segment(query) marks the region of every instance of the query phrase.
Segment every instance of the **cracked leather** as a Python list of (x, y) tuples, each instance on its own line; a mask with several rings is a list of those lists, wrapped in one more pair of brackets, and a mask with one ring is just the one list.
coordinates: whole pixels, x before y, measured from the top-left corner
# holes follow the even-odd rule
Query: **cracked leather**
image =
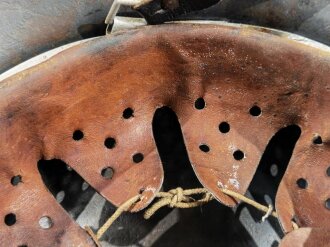
[[(268, 142), (279, 129), (292, 124), (300, 126), (302, 133), (277, 193), (276, 207), (284, 232), (292, 231), (292, 217), (302, 227), (329, 229), (330, 210), (325, 207), (325, 201), (329, 196), (329, 178), (326, 173), (329, 162), (330, 53), (288, 39), (270, 32), (261, 32), (254, 28), (232, 27), (216, 25), (170, 24), (159, 26), (150, 26), (97, 38), (64, 51), (47, 61), (4, 80), (0, 85), (0, 212), (1, 218), (10, 213), (16, 214), (17, 223), (11, 226), (0, 223), (0, 240), (5, 246), (26, 244), (30, 246), (77, 246), (93, 246), (92, 240), (68, 215), (46, 188), (38, 171), (37, 162), (41, 159), (61, 159), (76, 171), (105, 198), (117, 206), (142, 191), (143, 198), (131, 211), (137, 211), (146, 207), (153, 199), (156, 192), (160, 190), (163, 179), (163, 169), (153, 137), (152, 120), (157, 107), (167, 106), (173, 109), (177, 115), (182, 129), (186, 147), (194, 170), (201, 183), (222, 203), (233, 207), (237, 202), (220, 192), (219, 184), (244, 195), (253, 177), (260, 159)], [(43, 216), (49, 216), (53, 221), (53, 226), (47, 230), (39, 228), (38, 221)], [(112, 167), (114, 172), (112, 179), (104, 179), (100, 173), (104, 167)], [(116, 139), (116, 145), (112, 150), (104, 147), (104, 140), (109, 137)], [(224, 133), (219, 132), (219, 124), (224, 121), (230, 124), (230, 132)], [(295, 182), (301, 177), (308, 181), (308, 189), (300, 189)], [(23, 181), (14, 187), (10, 182), (14, 175), (21, 175)], [(202, 109), (195, 109), (195, 101), (203, 97), (206, 106)], [(125, 108), (132, 108), (134, 112), (131, 118), (125, 119), (122, 115)], [(131, 157), (137, 153), (141, 153), (145, 156), (141, 163), (135, 163)], [(255, 105), (261, 109), (261, 115), (253, 116), (248, 112)], [(74, 130), (81, 130), (84, 135), (80, 141), (72, 138)], [(232, 156), (239, 149), (245, 154), (241, 160), (237, 160)], [(202, 152), (199, 147), (202, 143), (209, 146), (209, 152)], [(316, 135), (322, 138), (322, 144), (312, 143)]]

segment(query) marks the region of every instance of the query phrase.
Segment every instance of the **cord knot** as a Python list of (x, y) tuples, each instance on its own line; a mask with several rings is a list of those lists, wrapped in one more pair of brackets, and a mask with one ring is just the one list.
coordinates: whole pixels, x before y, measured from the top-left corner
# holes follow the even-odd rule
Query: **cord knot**
[(169, 207), (173, 208), (175, 207), (177, 203), (185, 201), (188, 201), (189, 199), (188, 197), (184, 196), (183, 191), (184, 190), (180, 187), (177, 188), (169, 191), (169, 195), (170, 194), (172, 195), (170, 203), (169, 202)]
[[(167, 192), (157, 192), (156, 197), (160, 199), (148, 209), (146, 211), (144, 215), (144, 219), (149, 219), (156, 211), (165, 206), (169, 206), (172, 208), (191, 208), (200, 206), (205, 204), (214, 199), (213, 195), (205, 188), (191, 189), (184, 190), (180, 188), (173, 189)], [(127, 210), (141, 199), (141, 195), (139, 194), (122, 204), (116, 211), (97, 232), (96, 235), (89, 227), (85, 227), (86, 231), (91, 237), (94, 241), (97, 246), (101, 246), (98, 241), (104, 233), (111, 225), (123, 212)], [(241, 200), (248, 204), (253, 206), (258, 209), (267, 213), (262, 217), (262, 221), (265, 221), (271, 215), (278, 218), (278, 216), (274, 209), (272, 205), (270, 205), (267, 207), (256, 202), (234, 191), (229, 190), (221, 186), (220, 189), (223, 193), (236, 199), (237, 200)], [(297, 229), (300, 227), (293, 220), (292, 223), (293, 229)], [(202, 195), (202, 197), (198, 199), (191, 197), (196, 195)]]
[[(168, 206), (172, 208), (191, 208), (200, 206), (214, 199), (211, 193), (207, 191), (207, 190), (203, 188), (199, 189), (190, 189), (184, 190), (180, 188), (173, 189), (167, 192), (158, 192), (156, 196), (159, 200), (155, 203), (148, 209), (146, 211), (144, 215), (144, 219), (149, 219), (157, 210), (165, 206)], [(198, 195), (198, 194), (203, 196), (199, 199), (195, 199), (191, 196)]]

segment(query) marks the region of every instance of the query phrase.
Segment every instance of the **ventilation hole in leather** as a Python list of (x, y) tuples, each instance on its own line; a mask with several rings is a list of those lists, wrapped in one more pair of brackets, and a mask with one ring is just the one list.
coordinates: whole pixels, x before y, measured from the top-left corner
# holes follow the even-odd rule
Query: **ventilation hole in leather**
[(61, 160), (57, 159), (50, 160), (40, 160), (38, 163), (38, 170), (45, 185), (55, 199), (59, 192), (63, 191), (65, 192), (65, 196), (61, 202), (59, 203), (63, 208), (73, 219), (77, 218), (88, 204), (96, 192), (94, 188), (88, 185), (88, 183), (74, 170), (70, 166), (70, 172), (67, 168), (69, 167), (66, 163)]
[(330, 167), (328, 167), (326, 172), (327, 176), (329, 176), (330, 178)]
[(205, 102), (203, 98), (202, 97), (198, 98), (195, 102), (195, 108), (199, 110), (201, 110), (205, 108)]
[(7, 226), (11, 226), (15, 224), (16, 222), (16, 215), (12, 213), (10, 213), (5, 216), (4, 221)]
[(330, 198), (329, 198), (325, 201), (325, 205), (326, 209), (330, 210)]
[(82, 139), (83, 139), (84, 135), (84, 133), (80, 130), (76, 130), (74, 131), (72, 136), (73, 140), (78, 141)]
[(134, 154), (132, 158), (134, 163), (139, 163), (143, 161), (144, 157), (142, 153), (138, 153)]
[(131, 108), (126, 108), (123, 112), (123, 117), (124, 119), (128, 119), (132, 117), (134, 117), (133, 113), (134, 115), (134, 110)]
[(39, 222), (39, 226), (43, 229), (49, 229), (53, 226), (53, 222), (51, 218), (48, 216), (44, 216), (40, 218), (38, 224)]
[(58, 203), (60, 203), (64, 200), (65, 196), (65, 192), (63, 191), (61, 191), (56, 194), (56, 199)]
[(306, 179), (302, 178), (299, 178), (296, 182), (297, 186), (302, 189), (306, 189), (308, 187), (308, 183)]
[(236, 150), (233, 154), (234, 159), (237, 160), (242, 160), (244, 157), (245, 156), (243, 151), (239, 150)]
[[(301, 133), (300, 127), (296, 125), (291, 125), (281, 129), (273, 135), (266, 147), (261, 158), (254, 176), (249, 186), (248, 190), (256, 201), (264, 205), (268, 205), (263, 195), (267, 194), (275, 203), (277, 191), (290, 161), (293, 151)], [(284, 235), (281, 227), (276, 219), (269, 217), (268, 220), (271, 226), (276, 232), (278, 236), (283, 237)], [(257, 223), (263, 215), (263, 213), (258, 211), (251, 207), (247, 206), (250, 214)], [(271, 166), (276, 164), (277, 168), (276, 176), (272, 173)]]
[(262, 112), (260, 107), (255, 105), (256, 106), (251, 107), (249, 111), (251, 113), (249, 114), (255, 117), (260, 116)]
[(107, 147), (105, 148), (112, 149), (114, 148), (116, 144), (116, 140), (114, 138), (110, 137), (108, 138), (106, 138), (104, 142), (104, 145)]
[(20, 175), (15, 175), (17, 176), (13, 176), (11, 179), (11, 183), (13, 186), (17, 186), (18, 184), (22, 182), (22, 176)]
[(228, 133), (230, 130), (230, 126), (227, 122), (223, 122), (221, 123), (220, 123), (219, 127), (219, 131), (222, 133)]
[(28, 247), (28, 245), (22, 244), (24, 245), (20, 245), (17, 247)]
[(201, 144), (199, 147), (199, 148), (201, 151), (206, 153), (210, 151), (210, 150), (209, 146), (205, 144)]
[(319, 136), (315, 136), (313, 139), (313, 143), (317, 145), (321, 145), (323, 142), (322, 138), (320, 137), (322, 136), (317, 135)]
[(109, 167), (105, 167), (107, 168), (102, 169), (101, 173), (102, 177), (104, 177), (106, 179), (112, 179), (113, 175), (114, 175), (114, 171), (113, 168)]

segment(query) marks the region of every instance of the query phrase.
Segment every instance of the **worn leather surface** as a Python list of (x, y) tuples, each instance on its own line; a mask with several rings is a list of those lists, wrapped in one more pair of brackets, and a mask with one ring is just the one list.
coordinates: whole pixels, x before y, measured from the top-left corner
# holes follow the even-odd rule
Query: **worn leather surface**
[(312, 247), (316, 246), (329, 247), (330, 245), (330, 233), (329, 228), (301, 228), (299, 229), (294, 231), (286, 235), (282, 241), (281, 242), (280, 247)]
[[(16, 213), (17, 223), (11, 226), (1, 224), (0, 239), (5, 246), (25, 244), (34, 246), (77, 245), (92, 245), (91, 240), (69, 217), (44, 186), (37, 168), (37, 160), (58, 158), (67, 163), (108, 200), (118, 205), (142, 191), (143, 200), (134, 207), (132, 211), (140, 210), (148, 205), (162, 185), (163, 175), (162, 166), (152, 134), (152, 121), (155, 110), (162, 106), (169, 106), (175, 111), (180, 122), (190, 160), (201, 183), (212, 192), (219, 201), (233, 207), (237, 202), (221, 193), (218, 187), (223, 186), (244, 194), (253, 176), (267, 143), (278, 130), (293, 123), (301, 127), (302, 133), (278, 192), (276, 206), (284, 231), (292, 231), (291, 220), (293, 216), (300, 226), (320, 228), (328, 227), (330, 211), (323, 206), (329, 195), (329, 178), (325, 175), (329, 160), (329, 145), (330, 53), (288, 39), (269, 32), (258, 31), (254, 28), (229, 27), (212, 25), (176, 25), (175, 24), (142, 28), (95, 39), (67, 50), (47, 61), (0, 83), (0, 148), (0, 214), (2, 218), (9, 213)], [(55, 225), (49, 229), (40, 229), (37, 219), (46, 215), (50, 217)], [(112, 179), (104, 179), (101, 174), (104, 167), (112, 167), (114, 171)], [(112, 136), (116, 141), (115, 147), (111, 149), (104, 147), (104, 140)], [(224, 121), (230, 124), (230, 132), (224, 133), (219, 132), (219, 124)], [(305, 178), (308, 182), (308, 189), (300, 189), (296, 184), (298, 178)], [(14, 175), (22, 175), (22, 182), (14, 187), (10, 182)], [(135, 111), (129, 119), (122, 118), (123, 111), (129, 107)], [(131, 159), (135, 153), (141, 153), (145, 156), (142, 162), (136, 163)], [(196, 109), (195, 103), (198, 98), (204, 98), (205, 104), (204, 109)], [(81, 130), (84, 135), (79, 141), (72, 139), (75, 130)], [(236, 150), (244, 151), (244, 157), (239, 161), (232, 156)], [(261, 115), (252, 116), (249, 111), (254, 106), (260, 107)], [(314, 135), (322, 136), (323, 144), (313, 144)], [(209, 152), (200, 151), (201, 144), (209, 145)]]

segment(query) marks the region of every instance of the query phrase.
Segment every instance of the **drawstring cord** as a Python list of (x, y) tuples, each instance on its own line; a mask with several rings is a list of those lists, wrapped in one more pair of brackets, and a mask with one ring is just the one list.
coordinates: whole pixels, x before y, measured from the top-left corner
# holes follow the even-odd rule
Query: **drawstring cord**
[[(190, 189), (184, 190), (179, 187), (166, 192), (158, 192), (156, 196), (159, 200), (155, 203), (148, 209), (144, 212), (144, 218), (148, 219), (154, 215), (159, 209), (165, 206), (169, 206), (171, 208), (191, 208), (200, 206), (205, 204), (214, 199), (213, 195), (209, 191), (204, 188)], [(124, 212), (128, 211), (141, 199), (141, 193), (131, 198), (118, 207), (114, 214), (107, 220), (95, 234), (91, 228), (85, 225), (85, 229), (92, 238), (98, 247), (101, 247), (99, 241), (104, 234), (118, 217)], [(272, 205), (265, 206), (249, 198), (234, 191), (223, 188), (219, 188), (223, 193), (231, 197), (244, 202), (256, 208), (261, 211), (265, 212), (265, 215), (261, 218), (263, 223), (270, 215), (278, 219), (278, 214), (274, 210)], [(196, 195), (202, 195), (201, 199), (195, 199), (191, 197)], [(293, 228), (298, 229), (299, 227), (296, 223), (292, 221)]]

